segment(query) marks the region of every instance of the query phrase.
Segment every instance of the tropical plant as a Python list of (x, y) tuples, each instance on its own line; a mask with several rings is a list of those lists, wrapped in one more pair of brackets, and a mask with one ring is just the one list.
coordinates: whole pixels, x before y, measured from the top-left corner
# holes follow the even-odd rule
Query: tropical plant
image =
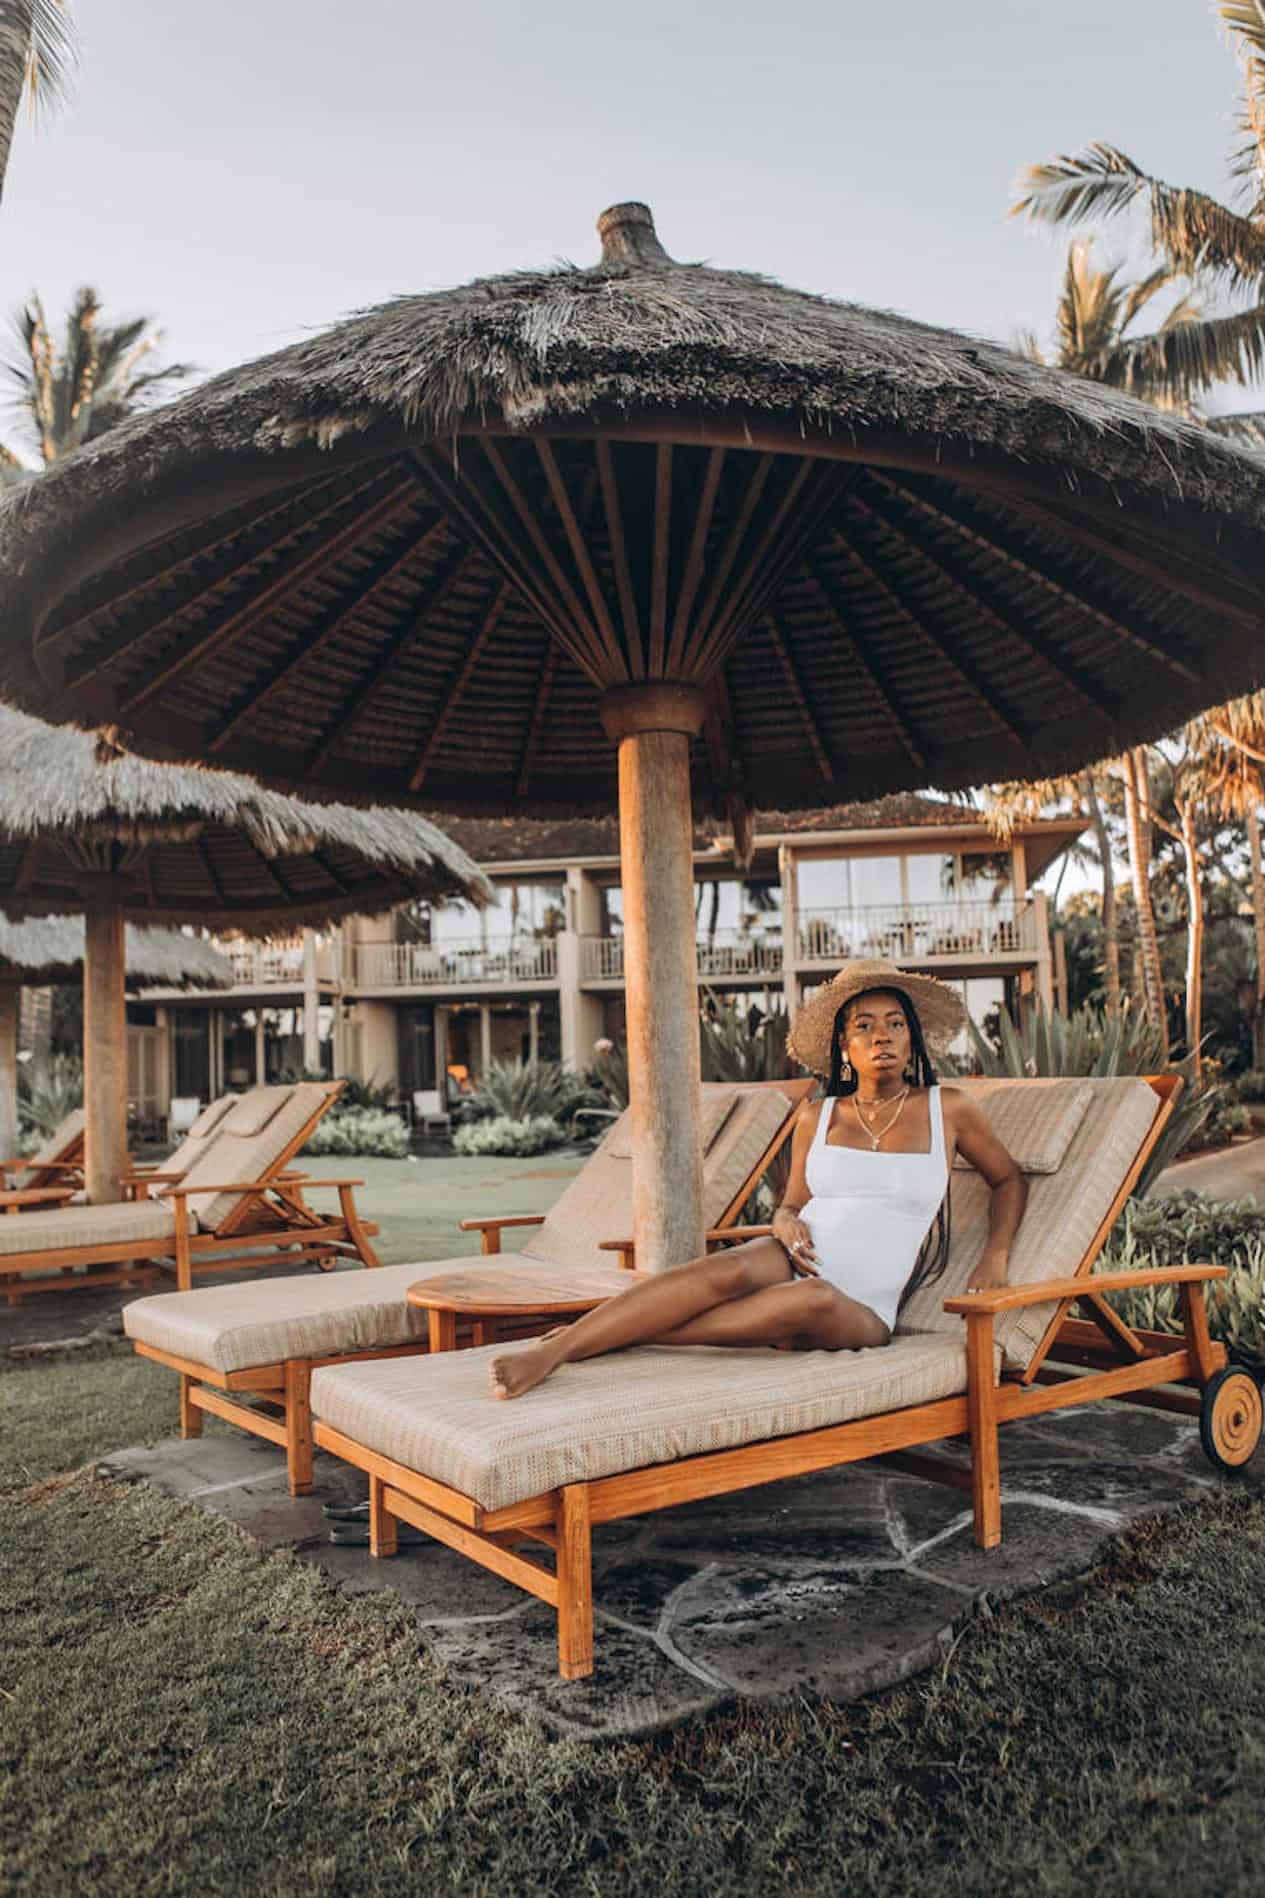
[(407, 1157), (409, 1150), (409, 1134), (399, 1116), (381, 1108), (352, 1106), (333, 1110), (319, 1122), (303, 1149), (304, 1153), (318, 1155), (370, 1156), (399, 1159)]
[(544, 1117), (559, 1121), (568, 1119), (577, 1106), (591, 1103), (592, 1090), (586, 1077), (553, 1061), (492, 1060), (462, 1103), (463, 1120), (470, 1121), (500, 1117), (518, 1121)]
[[(19, 353), (4, 366), (14, 395), (10, 411), (43, 464), (48, 465), (164, 398), (176, 382), (192, 374), (191, 364), (157, 365), (163, 335), (146, 315), (113, 325), (101, 324), (101, 303), (96, 291), (85, 285), (74, 294), (60, 351), (54, 344), (40, 298), (34, 295), (14, 316)], [(10, 473), (20, 477), (27, 471), (20, 455), (7, 448), (2, 452)]]
[[(1194, 1260), (1225, 1264), (1229, 1269), (1227, 1280), (1207, 1285), (1207, 1307), (1210, 1333), (1227, 1346), (1232, 1358), (1265, 1371), (1265, 1211), (1251, 1198), (1225, 1203), (1189, 1192), (1170, 1197), (1127, 1202), (1100, 1258), (1097, 1270), (1108, 1271), (1163, 1267)], [(1111, 1298), (1127, 1323), (1147, 1329), (1181, 1333), (1183, 1324), (1179, 1298), (1173, 1287), (1146, 1287)]]
[(63, 0), (0, 0), (0, 193), (3, 189), (19, 109), (25, 93), (34, 114), (57, 107), (65, 98), (76, 59), (76, 45)]
[(1235, 1084), (1236, 1093), (1241, 1101), (1253, 1103), (1265, 1102), (1265, 1068), (1254, 1067), (1246, 1070), (1238, 1075)]
[[(990, 1044), (973, 1021), (967, 1023), (978, 1070), (986, 1075), (1009, 1078), (1146, 1075), (1161, 1072), (1168, 1064), (1160, 1058), (1162, 1037), (1150, 1017), (1125, 1013), (1114, 1021), (1098, 1010), (1082, 1008), (1069, 1016), (1039, 1006), (1017, 1027), (1006, 1009), (998, 1010), (998, 1044)], [(1197, 1137), (1226, 1090), (1218, 1084), (1198, 1084), (1192, 1055), (1171, 1069), (1185, 1081), (1173, 1113), (1143, 1169), (1134, 1193), (1144, 1196), (1159, 1175)], [(940, 1062), (947, 1077), (954, 1069), (953, 1062)]]
[(32, 1063), (22, 1063), (18, 1073), (18, 1111), (20, 1129), (35, 1144), (49, 1137), (67, 1116), (83, 1105), (83, 1063), (78, 1054), (56, 1053), (38, 1068)]
[(464, 1124), (456, 1130), (453, 1139), (454, 1152), (462, 1156), (531, 1156), (565, 1143), (566, 1135), (558, 1121), (547, 1115), (538, 1114), (519, 1117), (499, 1114)]
[(1224, 315), (1204, 316), (1192, 311), (1188, 318), (1139, 337), (1117, 336), (1104, 344), (1088, 372), (1098, 380), (1185, 406), (1218, 381), (1251, 382), (1265, 365), (1265, 11), (1256, 0), (1227, 0), (1216, 9), (1230, 34), (1242, 64), (1241, 142), (1230, 158), (1234, 204), (1227, 205), (1199, 190), (1171, 185), (1148, 172), (1120, 149), (1102, 142), (1026, 170), (1014, 212), (1051, 225), (1068, 226), (1115, 219), (1143, 206), (1149, 211), (1151, 244), (1165, 272), (1240, 299), (1243, 306)]
[(783, 1078), (791, 1072), (786, 1046), (789, 1018), (784, 1006), (776, 1003), (759, 1010), (732, 998), (709, 992), (704, 995), (700, 1013), (701, 1071), (703, 1081), (758, 1082)]

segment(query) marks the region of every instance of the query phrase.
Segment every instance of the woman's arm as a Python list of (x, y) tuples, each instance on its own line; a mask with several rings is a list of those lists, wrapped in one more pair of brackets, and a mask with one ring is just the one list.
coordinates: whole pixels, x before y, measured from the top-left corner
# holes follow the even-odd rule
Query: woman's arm
[(969, 1289), (978, 1290), (1007, 1283), (1010, 1248), (1024, 1213), (1028, 1192), (1027, 1183), (1014, 1160), (995, 1135), (986, 1117), (959, 1089), (945, 1088), (945, 1104), (950, 1108), (952, 1131), (955, 1147), (983, 1177), (991, 1190), (989, 1233), (982, 1255), (972, 1274)]
[(806, 1183), (806, 1163), (821, 1108), (821, 1101), (803, 1101), (799, 1110), (792, 1138), (790, 1175), (781, 1200), (775, 1209), (771, 1221), (772, 1233), (787, 1253), (793, 1269), (810, 1276), (818, 1276), (810, 1231), (799, 1215), (811, 1196)]

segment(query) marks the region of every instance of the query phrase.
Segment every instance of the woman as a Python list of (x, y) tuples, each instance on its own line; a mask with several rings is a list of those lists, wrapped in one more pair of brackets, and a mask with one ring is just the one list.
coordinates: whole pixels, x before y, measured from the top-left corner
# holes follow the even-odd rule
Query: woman
[(801, 1108), (793, 1139), (790, 1178), (767, 1238), (755, 1239), (642, 1282), (521, 1351), (491, 1360), (492, 1394), (514, 1399), (543, 1381), (560, 1365), (640, 1343), (840, 1350), (882, 1346), (890, 1340), (900, 1306), (915, 1288), (941, 1275), (950, 1249), (948, 1182), (955, 1152), (962, 1152), (992, 1189), (989, 1238), (971, 1277), (971, 1290), (1005, 1283), (1010, 1246), (1024, 1211), (1027, 1184), (985, 1118), (961, 1090), (938, 1086), (923, 1030), (936, 1042), (951, 1039), (965, 1019), (961, 1002), (947, 985), (876, 960), (851, 962), (796, 1015), (787, 1048), (800, 1063), (827, 1079), (826, 1096)]

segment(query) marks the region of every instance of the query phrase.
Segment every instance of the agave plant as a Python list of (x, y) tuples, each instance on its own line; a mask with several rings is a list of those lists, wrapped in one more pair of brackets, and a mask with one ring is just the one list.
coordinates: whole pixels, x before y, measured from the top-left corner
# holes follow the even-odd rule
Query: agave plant
[(784, 1006), (774, 1004), (753, 1024), (751, 1010), (735, 1000), (708, 992), (700, 1017), (702, 1079), (706, 1081), (759, 1082), (784, 1078), (790, 1071), (786, 1049), (789, 1018)]
[(50, 1137), (64, 1119), (83, 1104), (83, 1066), (79, 1056), (68, 1053), (57, 1053), (33, 1072), (28, 1064), (20, 1068), (18, 1110), (22, 1134), (36, 1142)]
[[(1161, 1037), (1145, 1016), (1124, 1013), (1114, 1019), (1088, 1006), (1066, 1016), (1040, 1005), (1018, 1027), (1004, 1008), (999, 1012), (999, 1046), (994, 1047), (972, 1021), (968, 1025), (978, 1069), (985, 1075), (1012, 1078), (1071, 1076), (1104, 1077), (1153, 1074), (1165, 1071), (1179, 1074), (1185, 1082), (1172, 1115), (1140, 1177), (1134, 1194), (1144, 1197), (1159, 1174), (1190, 1144), (1225, 1094), (1225, 1087), (1196, 1080), (1194, 1055), (1168, 1068), (1163, 1060)], [(952, 1064), (942, 1063), (947, 1074)]]
[(585, 1078), (551, 1061), (525, 1061), (521, 1059), (491, 1061), (463, 1103), (463, 1115), (472, 1120), (497, 1117), (518, 1121), (541, 1118), (565, 1121), (590, 1093)]

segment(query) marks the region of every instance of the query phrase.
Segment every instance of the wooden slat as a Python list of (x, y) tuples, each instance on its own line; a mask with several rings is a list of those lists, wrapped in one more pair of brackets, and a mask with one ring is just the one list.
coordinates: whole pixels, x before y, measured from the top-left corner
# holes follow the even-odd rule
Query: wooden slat
[(755, 456), (742, 500), (730, 524), (720, 551), (711, 565), (708, 590), (695, 618), (694, 639), (697, 648), (703, 645), (714, 617), (719, 611), (730, 573), (749, 531), (764, 489), (774, 466), (775, 457), (769, 453)]
[[(601, 661), (604, 648), (599, 634), (562, 565), (536, 512), (499, 446), (488, 438), (481, 441), (483, 453), (519, 521), (526, 532), (538, 559), (554, 588), (572, 635), (582, 640), (590, 655), (590, 667), (597, 663), (599, 676), (606, 677)], [(473, 479), (467, 472), (467, 483)]]
[(674, 678), (681, 673), (689, 640), (692, 609), (704, 571), (706, 552), (725, 456), (724, 449), (711, 449), (708, 453), (683, 573), (676, 600), (668, 656), (668, 674)]
[(380, 530), (416, 503), (416, 487), (411, 477), (401, 484), (398, 480), (376, 504), (356, 514), (340, 529), (328, 535), (305, 536), (293, 553), (282, 559), (261, 588), (236, 610), (182, 647), (178, 654), (146, 673), (144, 682), (120, 701), (120, 711), (125, 717), (143, 708), (191, 669), (197, 667), (251, 630), (318, 573), (332, 564), (369, 534)]
[(1146, 1355), (1145, 1347), (1126, 1323), (1103, 1298), (1091, 1290), (1087, 1290), (1080, 1300), (1091, 1313), (1094, 1321), (1100, 1328), (1105, 1336), (1123, 1350), (1129, 1358), (1136, 1360)]
[(347, 1437), (317, 1417), (313, 1426), (314, 1442), (320, 1447), (347, 1463), (381, 1479), (384, 1483), (408, 1494), (412, 1499), (423, 1502), (446, 1517), (469, 1527), (483, 1527), (484, 1512), (473, 1500), (442, 1484), (427, 1478)]
[(900, 743), (918, 772), (926, 772), (926, 759), (918, 740), (899, 709), (880, 663), (876, 658), (866, 637), (844, 611), (830, 582), (814, 562), (808, 562), (807, 570), (820, 596), (857, 663), (884, 715), (890, 722)]
[(477, 669), (485, 647), (495, 634), (513, 592), (508, 582), (503, 582), (487, 610), (475, 619), (475, 635), (467, 652), (439, 694), (434, 722), (410, 775), (409, 790), (415, 793), (420, 790), (432, 759)]
[(190, 1386), (187, 1399), (196, 1408), (207, 1411), (285, 1448), (287, 1444), (287, 1426), (259, 1412), (233, 1402), (207, 1386), (199, 1383)]
[(587, 542), (551, 446), (544, 437), (535, 437), (534, 444), (543, 468), (578, 571), (593, 614), (593, 622), (606, 650), (613, 680), (627, 675), (627, 664), (592, 559)]
[(834, 785), (836, 773), (825, 739), (812, 709), (799, 672), (798, 664), (790, 648), (788, 631), (784, 630), (773, 616), (769, 614), (763, 622), (782, 669), (788, 695), (795, 707), (824, 784), (829, 788)]
[(656, 445), (650, 618), (648, 659), (650, 678), (664, 677), (666, 668), (666, 630), (671, 542), (673, 444), (662, 440)]
[(810, 480), (830, 488), (834, 486), (834, 469), (823, 470), (805, 458), (795, 463), (792, 475), (773, 508), (760, 518), (758, 531), (724, 600), (718, 605), (704, 637), (695, 642), (689, 665), (695, 676), (704, 677), (718, 656), (758, 614), (763, 598), (780, 583), (782, 576), (798, 557), (807, 521), (795, 522), (795, 511)]
[[(1006, 1382), (1000, 1389), (997, 1400), (998, 1418), (1003, 1421), (1039, 1414), (1075, 1403), (1087, 1403), (1156, 1385), (1182, 1381), (1192, 1375), (1193, 1368), (1189, 1352), (1184, 1347), (1164, 1357), (1149, 1357), (1142, 1361), (1099, 1373), (1091, 1373), (1051, 1387), (1034, 1388)], [(1074, 1397), (1067, 1394), (1074, 1387)]]
[(598, 470), (612, 563), (622, 618), (629, 675), (634, 681), (646, 677), (644, 650), (635, 593), (632, 585), (617, 478), (610, 444), (603, 436), (595, 442), (595, 457)]
[(384, 1505), (392, 1516), (431, 1536), (556, 1608), (559, 1601), (558, 1579), (538, 1563), (513, 1553), (498, 1540), (452, 1520), (405, 1491), (388, 1483), (383, 1494)]
[(516, 779), (516, 797), (526, 798), (540, 741), (545, 725), (559, 661), (560, 649), (555, 640), (549, 637), (528, 731), (520, 758)]

